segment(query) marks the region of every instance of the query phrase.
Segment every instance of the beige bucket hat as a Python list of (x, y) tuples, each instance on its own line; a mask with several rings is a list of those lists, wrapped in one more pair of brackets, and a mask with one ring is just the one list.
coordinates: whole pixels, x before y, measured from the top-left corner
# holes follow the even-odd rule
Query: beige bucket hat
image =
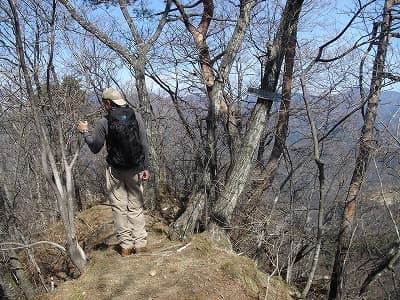
[(110, 100), (114, 103), (120, 106), (126, 105), (127, 103), (123, 98), (123, 97), (120, 92), (115, 89), (111, 88), (108, 88), (103, 91), (102, 96), (103, 100)]

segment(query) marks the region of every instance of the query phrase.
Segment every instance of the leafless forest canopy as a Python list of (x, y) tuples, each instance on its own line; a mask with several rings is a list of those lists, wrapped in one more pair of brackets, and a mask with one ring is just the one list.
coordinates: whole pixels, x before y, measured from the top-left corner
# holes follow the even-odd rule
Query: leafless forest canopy
[[(103, 114), (100, 91), (109, 86), (118, 88), (143, 117), (146, 124), (151, 158), (151, 179), (146, 188), (146, 210), (168, 221), (170, 239), (186, 241), (197, 232), (208, 232), (213, 239), (227, 239), (233, 249), (252, 258), (268, 276), (279, 276), (298, 289), (297, 297), (305, 299), (399, 299), (400, 222), (400, 104), (399, 71), (400, 2), (396, 0), (348, 1), (277, 0), (192, 1), (174, 0), (162, 1), (0, 0), (0, 156), (0, 250), (0, 298), (30, 298), (49, 289), (49, 278), (54, 275), (50, 263), (37, 258), (37, 246), (59, 251), (78, 273), (84, 272), (87, 262), (84, 246), (77, 236), (74, 216), (77, 212), (107, 201), (105, 182), (105, 148), (98, 155), (92, 155), (76, 129), (78, 120), (88, 120), (91, 129)], [(63, 223), (64, 243), (55, 243), (44, 234), (57, 222)], [(258, 94), (249, 93), (249, 88), (258, 89)]]

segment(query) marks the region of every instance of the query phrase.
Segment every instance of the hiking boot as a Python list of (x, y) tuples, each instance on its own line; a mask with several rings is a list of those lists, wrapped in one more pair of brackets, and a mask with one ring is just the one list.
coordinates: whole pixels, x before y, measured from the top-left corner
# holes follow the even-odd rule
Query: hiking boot
[(134, 251), (135, 254), (144, 253), (148, 251), (147, 247), (137, 247), (139, 248), (135, 248)]
[(122, 257), (126, 257), (131, 255), (133, 251), (132, 250), (134, 249), (130, 248), (125, 248), (121, 247), (120, 254)]

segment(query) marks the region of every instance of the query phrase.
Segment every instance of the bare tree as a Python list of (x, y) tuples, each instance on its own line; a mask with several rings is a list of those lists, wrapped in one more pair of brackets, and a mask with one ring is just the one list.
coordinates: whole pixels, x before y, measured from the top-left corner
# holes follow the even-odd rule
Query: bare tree
[[(205, 182), (197, 186), (189, 201), (189, 205), (183, 214), (171, 226), (169, 233), (173, 239), (183, 239), (189, 236), (193, 233), (198, 216), (202, 213), (207, 195), (209, 194), (212, 206), (218, 196), (218, 193), (215, 186), (217, 177), (217, 142), (216, 138), (217, 124), (220, 113), (226, 116), (227, 125), (231, 130), (236, 131), (237, 121), (233, 118), (235, 109), (232, 105), (229, 109), (223, 97), (225, 85), (228, 79), (235, 57), (241, 46), (250, 20), (251, 12), (257, 1), (241, 1), (239, 6), (240, 12), (233, 32), (223, 52), (212, 59), (207, 42), (207, 37), (208, 31), (213, 15), (214, 5), (213, 1), (206, 0), (202, 1), (203, 7), (202, 17), (198, 25), (194, 26), (180, 1), (174, 1), (180, 13), (186, 28), (193, 37), (198, 55), (197, 60), (200, 66), (202, 73), (201, 75), (206, 87), (206, 94), (208, 99), (207, 112), (207, 133), (206, 156), (205, 160), (209, 167), (209, 175), (205, 174)], [(213, 70), (213, 65), (219, 58), (221, 60), (217, 70)]]
[(354, 227), (354, 221), (356, 210), (356, 200), (360, 191), (363, 180), (367, 170), (370, 157), (373, 146), (373, 135), (377, 109), (381, 92), (386, 55), (389, 42), (392, 18), (392, 8), (394, 1), (390, 0), (386, 0), (383, 11), (383, 19), (380, 26), (380, 32), (378, 38), (378, 43), (373, 69), (369, 92), (367, 99), (367, 109), (359, 141), (359, 148), (355, 166), (345, 202), (345, 206), (337, 241), (338, 241), (329, 294), (329, 299), (342, 299), (343, 295), (343, 284), (346, 260), (350, 246), (352, 234)]
[[(13, 25), (15, 38), (15, 48), (22, 73), (27, 98), (31, 105), (34, 122), (37, 130), (41, 147), (41, 164), (47, 180), (56, 196), (57, 201), (64, 227), (66, 236), (68, 253), (75, 266), (83, 273), (86, 265), (86, 257), (84, 252), (78, 242), (75, 231), (74, 222), (74, 212), (73, 210), (74, 202), (72, 170), (78, 156), (79, 151), (79, 147), (75, 147), (75, 152), (72, 156), (72, 158), (68, 157), (65, 148), (64, 132), (61, 119), (56, 119), (55, 123), (55, 128), (59, 138), (59, 144), (61, 169), (57, 163), (57, 157), (52, 148), (50, 141), (51, 137), (48, 130), (41, 121), (39, 112), (41, 108), (39, 98), (44, 95), (40, 91), (41, 86), (38, 79), (38, 75), (39, 51), (35, 51), (36, 59), (34, 60), (36, 64), (33, 69), (33, 75), (30, 71), (26, 62), (27, 55), (26, 55), (17, 7), (13, 0), (9, 0), (10, 11), (10, 16)], [(53, 51), (50, 49), (50, 57), (48, 63), (48, 70), (52, 70), (52, 59)], [(50, 89), (49, 78), (47, 81), (48, 92), (48, 96), (52, 97)], [(33, 77), (36, 84), (36, 89), (40, 92), (35, 94), (35, 88), (30, 77)], [(55, 42), (51, 39), (50, 44)], [(54, 25), (50, 27), (54, 30)], [(50, 76), (51, 72), (46, 74)]]
[[(308, 67), (302, 72), (301, 79), (303, 94), (303, 98), (306, 106), (307, 114), (310, 125), (312, 136), (314, 148), (314, 160), (316, 164), (318, 169), (319, 185), (319, 199), (318, 212), (317, 235), (315, 249), (313, 258), (312, 265), (308, 279), (306, 284), (300, 296), (304, 299), (306, 298), (311, 286), (317, 267), (321, 249), (322, 241), (323, 229), (324, 207), (325, 199), (326, 195), (325, 176), (325, 170), (324, 163), (321, 159), (320, 154), (320, 150), (318, 137), (318, 133), (313, 116), (311, 111), (310, 104), (310, 96), (306, 86), (305, 76), (308, 70)], [(313, 61), (309, 66), (310, 68), (313, 64)]]
[[(203, 10), (201, 20), (197, 26), (193, 25), (190, 20), (190, 16), (186, 13), (185, 8), (179, 0), (173, 0), (181, 15), (183, 23), (192, 36), (198, 53), (197, 60), (200, 66), (202, 78), (205, 84), (208, 101), (207, 129), (209, 165), (211, 181), (215, 182), (217, 174), (217, 153), (216, 130), (218, 117), (221, 111), (223, 115), (228, 113), (228, 106), (223, 96), (224, 88), (231, 70), (235, 57), (241, 46), (250, 20), (250, 14), (257, 1), (240, 1), (239, 7), (240, 11), (236, 24), (235, 29), (227, 45), (224, 50), (212, 59), (207, 41), (207, 37), (210, 24), (214, 15), (214, 3), (210, 0), (200, 1), (203, 5)], [(213, 66), (220, 59), (221, 61), (217, 69), (215, 71)], [(234, 114), (234, 107), (230, 107), (230, 114)], [(235, 120), (231, 118), (229, 121), (235, 125)]]
[[(272, 104), (272, 101), (259, 98), (250, 118), (247, 131), (243, 139), (238, 157), (231, 174), (225, 185), (224, 189), (217, 201), (213, 210), (213, 223), (224, 228), (229, 228), (231, 221), (233, 211), (248, 179), (252, 164), (252, 159), (264, 130)], [(261, 88), (275, 95), (282, 64), (287, 46), (293, 30), (296, 30), (296, 26), (300, 13), (303, 2), (302, 0), (295, 0), (293, 1), (287, 1), (281, 20), (280, 25), (274, 40), (273, 44), (269, 47), (263, 75), (261, 82)], [(215, 225), (213, 229), (219, 231)]]

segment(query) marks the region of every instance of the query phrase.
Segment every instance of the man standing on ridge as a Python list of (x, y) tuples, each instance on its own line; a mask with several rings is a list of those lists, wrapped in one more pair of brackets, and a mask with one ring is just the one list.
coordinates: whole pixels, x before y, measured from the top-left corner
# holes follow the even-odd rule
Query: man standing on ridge
[(120, 253), (123, 257), (128, 256), (132, 253), (138, 253), (147, 251), (147, 233), (145, 229), (145, 223), (143, 207), (143, 193), (142, 180), (149, 180), (148, 161), (148, 148), (143, 120), (139, 114), (129, 107), (127, 102), (118, 91), (112, 88), (108, 88), (103, 91), (102, 98), (105, 110), (107, 114), (98, 121), (93, 132), (89, 132), (88, 121), (79, 121), (77, 129), (83, 136), (90, 150), (94, 153), (98, 153), (106, 142), (108, 155), (107, 160), (106, 180), (109, 197), (113, 212), (114, 222), (117, 237), (120, 242)]

